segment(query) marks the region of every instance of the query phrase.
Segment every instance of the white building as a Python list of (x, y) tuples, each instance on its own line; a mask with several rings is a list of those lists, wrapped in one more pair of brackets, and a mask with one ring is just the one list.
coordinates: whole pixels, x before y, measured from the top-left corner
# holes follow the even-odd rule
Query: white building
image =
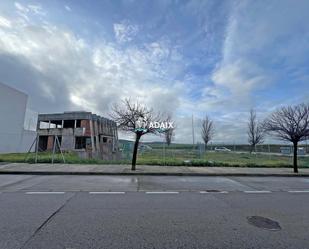
[(27, 102), (28, 98), (27, 94), (13, 88), (2, 83), (0, 83), (0, 153), (6, 153), (27, 152), (35, 139), (36, 133), (37, 113), (27, 109)]

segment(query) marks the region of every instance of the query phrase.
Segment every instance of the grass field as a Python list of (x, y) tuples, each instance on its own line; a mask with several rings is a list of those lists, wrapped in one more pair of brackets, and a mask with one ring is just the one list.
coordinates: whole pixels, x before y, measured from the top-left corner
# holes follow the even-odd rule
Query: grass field
[[(162, 165), (169, 166), (173, 165), (178, 166), (186, 165), (191, 166), (223, 166), (227, 167), (231, 166), (240, 167), (291, 167), (292, 163), (292, 157), (275, 155), (255, 154), (246, 153), (224, 152), (212, 152), (200, 153), (196, 150), (185, 148), (171, 149), (167, 149), (164, 151), (160, 148), (156, 148), (148, 151), (140, 152), (139, 151), (137, 164), (142, 165), (142, 164), (153, 165)], [(96, 159), (81, 159), (73, 153), (65, 153), (65, 157), (66, 163), (83, 164), (130, 164), (130, 154), (127, 159), (116, 161), (107, 161)], [(5, 162), (23, 162), (34, 163), (35, 155), (34, 153), (27, 154), (23, 153), (13, 153), (9, 154), (0, 154), (0, 161)], [(43, 153), (39, 153), (38, 160), (39, 163), (51, 163), (52, 153), (45, 152)], [(299, 167), (309, 167), (309, 157), (298, 157)], [(60, 154), (56, 154), (54, 161), (56, 163), (61, 163), (63, 162)]]
[[(227, 152), (213, 152), (213, 151), (200, 154), (196, 151), (178, 150), (166, 150), (164, 154), (161, 150), (154, 149), (143, 153), (139, 156), (139, 162), (143, 164), (150, 161), (153, 162), (150, 164), (160, 164), (161, 166), (163, 160), (163, 165), (181, 165), (188, 164), (194, 166), (228, 166), (251, 167), (290, 167), (292, 164), (292, 158), (287, 156), (270, 155), (260, 154), (241, 153)], [(299, 157), (298, 162), (300, 167), (309, 167), (309, 157)]]

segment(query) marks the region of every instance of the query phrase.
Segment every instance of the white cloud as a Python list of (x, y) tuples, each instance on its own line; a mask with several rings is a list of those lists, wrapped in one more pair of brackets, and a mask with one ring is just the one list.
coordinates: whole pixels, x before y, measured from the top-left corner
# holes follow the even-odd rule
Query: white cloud
[(15, 2), (14, 5), (16, 9), (16, 13), (23, 19), (28, 22), (30, 21), (30, 19), (31, 15), (35, 15), (41, 17), (46, 16), (47, 13), (43, 10), (43, 8), (39, 5), (32, 4), (24, 5), (18, 2)]
[(113, 26), (116, 40), (120, 43), (123, 43), (128, 42), (133, 40), (133, 39), (137, 34), (139, 30), (137, 25), (132, 24), (128, 21), (126, 20), (119, 23), (115, 23)]
[(88, 43), (71, 32), (48, 24), (39, 26), (31, 24), (23, 25), (11, 20), (13, 27), (9, 30), (0, 28), (0, 53), (4, 53), (25, 59), (30, 66), (42, 77), (38, 85), (26, 85), (29, 90), (38, 86), (47, 102), (37, 107), (40, 111), (44, 111), (44, 107), (65, 100), (67, 104), (61, 108), (90, 110), (97, 113), (107, 115), (111, 104), (126, 98), (132, 97), (163, 111), (170, 111), (178, 108), (180, 100), (183, 84), (162, 78), (163, 70), (166, 74), (166, 68), (159, 67), (165, 59), (164, 53), (170, 50), (164, 44), (159, 42), (147, 45), (143, 48), (130, 47), (123, 49), (114, 44), (103, 41), (94, 45)]
[(41, 6), (40, 5), (36, 5), (30, 4), (26, 6), (28, 7), (28, 9), (32, 12), (37, 15), (45, 16), (46, 14), (45, 10), (44, 12)]
[(71, 12), (73, 10), (67, 5), (64, 6), (64, 7), (67, 11)]
[(239, 97), (243, 98), (250, 97), (251, 92), (253, 92), (257, 87), (261, 87), (266, 85), (269, 80), (262, 70), (258, 66), (254, 64), (250, 61), (240, 59), (233, 62), (229, 63), (225, 65), (221, 65), (213, 72), (212, 79), (215, 85), (220, 87), (224, 87), (229, 90), (233, 97)]
[(11, 28), (11, 21), (6, 18), (2, 16), (0, 16), (0, 27), (9, 28)]
[[(217, 66), (212, 75), (214, 87), (219, 89), (223, 87), (229, 91), (228, 98), (233, 99), (237, 98), (239, 105), (250, 104), (249, 98), (253, 104), (255, 100), (252, 95), (256, 90), (266, 89), (272, 85), (281, 84), (284, 82), (276, 82), (276, 78), (280, 78), (282, 72), (287, 71), (293, 68), (299, 70), (299, 66), (308, 59), (305, 55), (309, 53), (309, 43), (304, 41), (309, 38), (309, 30), (304, 17), (307, 16), (306, 10), (309, 6), (305, 1), (300, 4), (296, 4), (289, 1), (283, 1), (279, 3), (272, 2), (266, 5), (258, 1), (244, 1), (239, 2), (235, 2), (232, 6), (228, 24), (226, 28), (225, 40), (222, 49), (222, 60)], [(301, 77), (306, 77), (306, 73), (303, 71)], [(276, 70), (279, 66), (281, 70)]]
[(25, 13), (29, 12), (29, 9), (18, 2), (15, 2), (14, 4), (17, 10), (18, 10), (22, 12), (27, 12)]

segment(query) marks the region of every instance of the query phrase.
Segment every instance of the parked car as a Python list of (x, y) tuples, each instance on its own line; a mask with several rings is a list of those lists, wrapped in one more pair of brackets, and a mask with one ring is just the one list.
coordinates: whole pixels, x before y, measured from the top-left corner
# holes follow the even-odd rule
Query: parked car
[(139, 145), (138, 150), (141, 151), (147, 151), (152, 150), (152, 147), (148, 145), (140, 144)]
[(213, 150), (220, 152), (230, 152), (231, 150), (225, 147), (215, 147), (215, 149)]

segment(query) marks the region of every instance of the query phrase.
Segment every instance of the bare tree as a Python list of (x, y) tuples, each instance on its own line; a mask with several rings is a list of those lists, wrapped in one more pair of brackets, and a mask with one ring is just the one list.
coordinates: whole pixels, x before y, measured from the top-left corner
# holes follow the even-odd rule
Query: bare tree
[[(165, 130), (164, 134), (165, 136), (165, 140), (168, 146), (170, 145), (173, 139), (174, 135), (175, 125), (173, 128), (169, 128)], [(169, 114), (167, 118), (167, 122), (171, 122), (172, 120), (172, 116)]]
[(264, 131), (261, 124), (258, 122), (256, 113), (254, 109), (251, 109), (250, 111), (248, 125), (248, 132), (247, 130), (248, 137), (248, 141), (250, 145), (250, 154), (256, 147), (256, 145), (263, 143), (264, 137)]
[(112, 111), (111, 116), (118, 125), (119, 128), (125, 131), (135, 133), (135, 140), (132, 159), (132, 170), (136, 170), (136, 163), (138, 147), (140, 139), (142, 136), (149, 133), (156, 134), (160, 132), (160, 130), (152, 126), (149, 126), (150, 123), (157, 122), (162, 122), (162, 118), (160, 114), (153, 111), (153, 109), (149, 109), (146, 107), (138, 103), (132, 103), (129, 99), (125, 99), (122, 103), (122, 105), (114, 105)]
[(298, 172), (297, 161), (297, 147), (299, 142), (306, 140), (309, 135), (309, 104), (301, 104), (293, 106), (283, 107), (272, 113), (264, 122), (264, 128), (267, 132), (275, 135), (279, 139), (292, 142), (294, 147), (293, 152), (293, 162), (294, 172), (296, 173)]
[(214, 133), (214, 125), (212, 120), (206, 115), (202, 121), (202, 133), (201, 131), (202, 138), (205, 144), (205, 148), (207, 148), (207, 144), (210, 142), (213, 137)]

